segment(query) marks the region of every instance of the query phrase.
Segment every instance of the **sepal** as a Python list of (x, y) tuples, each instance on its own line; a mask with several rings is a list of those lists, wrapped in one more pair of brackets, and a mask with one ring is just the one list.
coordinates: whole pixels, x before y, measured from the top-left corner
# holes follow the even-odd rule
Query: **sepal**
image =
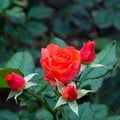
[(17, 104), (17, 97), (21, 95), (23, 92), (23, 90), (21, 91), (20, 92), (15, 94), (14, 98)]
[(29, 82), (28, 81), (24, 89), (27, 89), (31, 87), (39, 85), (37, 83)]
[(35, 75), (39, 75), (37, 73), (34, 73), (30, 74), (23, 78), (27, 81), (25, 82), (27, 82), (32, 79)]
[(81, 89), (82, 90), (78, 90), (78, 95), (77, 99), (81, 98), (86, 95), (86, 94), (90, 92), (95, 92), (93, 90), (89, 90)]
[(54, 108), (55, 109), (58, 107), (67, 103), (68, 102), (64, 100), (62, 96), (60, 97), (59, 98)]
[(66, 86), (65, 85), (57, 80), (56, 79), (57, 86), (59, 93), (62, 93), (62, 89)]
[(8, 96), (6, 100), (7, 101), (13, 97), (15, 96), (16, 92), (13, 92), (11, 91)]
[(75, 100), (71, 102), (68, 102), (68, 104), (72, 111), (78, 116), (79, 116), (78, 111), (78, 106), (76, 101)]
[(81, 64), (81, 66), (80, 70), (78, 74), (78, 77), (87, 67), (87, 65), (83, 64)]
[(76, 89), (76, 85), (75, 82), (71, 81), (73, 82), (68, 83), (67, 86), (74, 86)]

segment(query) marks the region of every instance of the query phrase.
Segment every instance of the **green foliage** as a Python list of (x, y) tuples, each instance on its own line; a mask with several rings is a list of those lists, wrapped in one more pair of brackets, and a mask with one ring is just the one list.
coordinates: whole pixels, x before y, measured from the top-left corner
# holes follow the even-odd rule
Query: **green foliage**
[[(104, 64), (106, 67), (95, 68), (87, 67), (80, 77), (79, 81), (83, 82), (79, 88), (90, 88), (96, 91), (102, 86), (103, 86), (100, 90), (95, 96), (96, 99), (94, 101), (98, 103), (103, 103), (107, 104), (110, 108), (110, 116), (108, 112), (108, 108), (106, 105), (86, 103), (79, 105), (79, 118), (66, 106), (65, 111), (61, 106), (62, 115), (59, 111), (57, 114), (61, 120), (63, 115), (69, 116), (69, 118), (65, 117), (63, 120), (119, 120), (120, 116), (111, 116), (112, 114), (116, 115), (120, 113), (119, 108), (120, 91), (119, 86), (119, 69), (120, 63), (118, 63), (116, 68), (112, 74), (110, 71), (115, 65), (117, 60), (116, 55), (116, 42), (111, 42), (103, 51), (102, 49), (112, 40), (117, 39), (117, 45), (118, 59), (120, 56), (119, 34), (120, 28), (120, 0), (77, 0), (70, 2), (62, 1), (62, 0), (58, 2), (47, 0), (41, 2), (29, 0), (27, 5), (25, 1), (17, 0), (0, 0), (0, 63), (0, 67), (7, 67), (6, 69), (0, 68), (0, 88), (6, 88), (8, 87), (4, 80), (5, 74), (15, 72), (23, 76), (27, 75), (34, 72), (39, 73), (39, 75), (34, 77), (31, 81), (41, 85), (36, 86), (29, 89), (31, 90), (39, 96), (45, 101), (53, 108), (56, 102), (55, 95), (59, 93), (53, 93), (54, 88), (50, 87), (46, 81), (43, 78), (44, 73), (39, 64), (40, 52), (40, 48), (45, 46), (49, 43), (53, 43), (58, 45), (63, 48), (67, 46), (66, 42), (60, 38), (56, 37), (49, 37), (53, 34), (66, 39), (69, 45), (72, 44), (71, 40), (78, 40), (77, 45), (73, 42), (75, 46), (80, 49), (81, 45), (79, 42), (81, 43), (88, 39), (92, 39), (96, 41), (96, 50), (102, 50), (102, 52), (98, 53), (94, 63)], [(33, 113), (30, 113), (26, 110), (21, 110), (18, 114), (8, 111), (0, 111), (0, 120), (4, 119), (7, 120), (31, 120), (38, 119), (49, 120), (53, 120), (51, 113), (42, 108), (39, 102), (34, 98), (23, 93), (19, 98), (21, 105), (26, 106)], [(105, 78), (115, 76), (105, 81), (103, 85), (102, 84), (104, 79), (99, 77), (106, 74), (110, 72)], [(35, 69), (35, 63), (38, 66)], [(80, 101), (80, 102), (84, 102), (84, 99)], [(33, 56), (36, 60), (34, 62)], [(33, 57), (29, 54), (32, 53)], [(30, 52), (24, 52), (25, 50)], [(38, 112), (36, 110), (39, 108)]]
[(53, 44), (55, 44), (63, 48), (65, 48), (67, 45), (62, 39), (52, 36), (50, 43)]
[(10, 0), (0, 0), (0, 10), (7, 9), (5, 8), (9, 7), (10, 3)]
[(3, 120), (20, 120), (17, 114), (7, 110), (3, 110), (1, 111), (0, 112), (0, 119)]
[(46, 32), (47, 28), (44, 24), (37, 22), (28, 22), (26, 26), (26, 28), (30, 33), (34, 35), (38, 35), (43, 33)]
[(31, 8), (28, 14), (29, 17), (37, 19), (43, 19), (48, 17), (52, 15), (53, 11), (53, 9), (49, 7), (41, 6), (36, 6), (32, 8)]
[(120, 118), (120, 116), (111, 116), (113, 117), (108, 117), (102, 120), (119, 120)]
[(35, 68), (35, 64), (33, 58), (29, 52), (19, 52), (15, 54), (14, 54), (12, 58), (7, 62), (6, 67), (9, 68), (16, 68), (20, 69), (21, 72), (24, 73), (25, 76), (31, 73), (33, 73), (33, 72)]
[(94, 1), (92, 0), (86, 0), (86, 2), (83, 0), (77, 0), (78, 3), (82, 6), (88, 8), (90, 8), (94, 6)]
[(73, 120), (101, 120), (107, 116), (108, 114), (108, 107), (104, 105), (100, 105), (99, 103), (99, 105), (97, 104), (83, 103), (85, 104), (79, 105), (79, 116), (76, 116), (74, 113), (70, 112), (69, 112), (68, 116), (69, 114), (69, 119), (71, 120), (75, 119)]
[(53, 118), (51, 114), (43, 108), (39, 110), (38, 110), (36, 114), (36, 119), (49, 120), (53, 120)]
[(105, 28), (110, 27), (112, 25), (112, 21), (113, 17), (109, 11), (102, 9), (99, 10), (95, 13), (93, 15), (94, 21), (97, 26), (102, 29)]
[(13, 7), (13, 8), (6, 11), (6, 13), (8, 16), (17, 17), (23, 17), (25, 15), (22, 8), (18, 7)]

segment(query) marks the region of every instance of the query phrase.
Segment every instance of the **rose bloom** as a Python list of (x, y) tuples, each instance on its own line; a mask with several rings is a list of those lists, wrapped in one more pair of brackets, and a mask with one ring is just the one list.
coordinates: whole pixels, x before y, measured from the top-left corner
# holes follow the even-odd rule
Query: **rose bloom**
[(94, 60), (96, 56), (95, 53), (94, 49), (95, 45), (94, 41), (88, 41), (86, 44), (85, 42), (81, 50), (80, 49), (80, 53), (81, 63), (86, 64), (91, 64)]
[(5, 81), (6, 81), (10, 89), (15, 92), (20, 92), (25, 86), (25, 81), (23, 77), (18, 74), (17, 74), (13, 72), (11, 74), (7, 74), (5, 77)]
[(62, 93), (62, 97), (67, 101), (72, 101), (76, 99), (78, 95), (78, 93), (77, 89), (73, 86), (67, 86), (63, 88)]
[(79, 51), (77, 50), (73, 47), (69, 46), (65, 48), (61, 48), (58, 46), (54, 44), (51, 44), (46, 47), (48, 48), (42, 48), (41, 52), (42, 56), (42, 58), (40, 60), (41, 65), (45, 72), (45, 74), (44, 79), (48, 81), (52, 86), (56, 86), (56, 80), (57, 80), (62, 83), (65, 84), (66, 84), (73, 80), (78, 73), (80, 69), (81, 64), (80, 61)]

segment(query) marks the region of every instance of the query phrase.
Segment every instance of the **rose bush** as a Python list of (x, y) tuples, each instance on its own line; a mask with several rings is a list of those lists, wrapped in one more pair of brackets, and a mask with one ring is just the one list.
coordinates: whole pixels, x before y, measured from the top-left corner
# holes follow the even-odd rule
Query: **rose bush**
[[(6, 65), (6, 68), (0, 68), (0, 88), (10, 88), (11, 90), (7, 98), (7, 100), (14, 97), (17, 103), (18, 98), (21, 106), (26, 105), (29, 111), (33, 111), (33, 117), (28, 116), (26, 120), (31, 119), (31, 120), (35, 119), (52, 120), (66, 119), (75, 120), (79, 119), (82, 120), (92, 120), (95, 116), (96, 120), (98, 115), (99, 116), (104, 119), (107, 115), (106, 113), (100, 116), (98, 110), (103, 111), (103, 106), (99, 105), (97, 110), (95, 105), (90, 105), (90, 103), (86, 103), (82, 104), (78, 103), (77, 99), (79, 99), (88, 94), (94, 93), (99, 89), (102, 84), (103, 79), (102, 76), (107, 74), (114, 66), (116, 62), (116, 55), (115, 46), (116, 46), (115, 42), (111, 42), (105, 49), (96, 56), (94, 51), (95, 43), (92, 41), (87, 41), (83, 46), (80, 51), (77, 50), (73, 47), (69, 46), (62, 48), (57, 45), (53, 44), (48, 45), (46, 48), (42, 48), (41, 53), (42, 57), (40, 58), (40, 62), (43, 69), (39, 68), (35, 69), (34, 61), (30, 53), (26, 52), (18, 52), (10, 59)], [(50, 87), (49, 83), (53, 86), (55, 87)], [(44, 72), (44, 80), (43, 77), (43, 70)], [(73, 112), (69, 111), (70, 108)], [(22, 117), (24, 115), (20, 113)]]
[(81, 65), (79, 51), (77, 50), (73, 47), (69, 46), (65, 48), (61, 48), (56, 45), (52, 44), (51, 44), (46, 47), (48, 48), (42, 48), (41, 55), (42, 53), (42, 59), (41, 57), (40, 62), (45, 72), (45, 74), (44, 79), (48, 81), (52, 86), (56, 86), (56, 80), (60, 81), (61, 83), (66, 84), (73, 80), (80, 70), (80, 67)]

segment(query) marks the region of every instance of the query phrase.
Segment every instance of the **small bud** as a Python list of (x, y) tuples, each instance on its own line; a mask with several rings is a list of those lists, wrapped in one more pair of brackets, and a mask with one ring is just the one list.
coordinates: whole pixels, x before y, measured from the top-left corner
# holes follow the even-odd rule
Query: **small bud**
[(62, 93), (62, 97), (67, 101), (72, 101), (76, 99), (78, 95), (78, 90), (74, 87), (76, 86), (67, 86), (63, 88)]
[(8, 74), (5, 76), (5, 80), (7, 83), (10, 89), (15, 92), (19, 92), (24, 88), (26, 83), (23, 77), (18, 74), (17, 74), (13, 72), (14, 73)]
[(80, 51), (80, 56), (82, 65), (83, 64), (91, 64), (94, 60), (96, 56), (95, 53), (94, 49), (95, 45), (95, 42), (93, 41), (87, 41), (89, 42), (85, 43)]

